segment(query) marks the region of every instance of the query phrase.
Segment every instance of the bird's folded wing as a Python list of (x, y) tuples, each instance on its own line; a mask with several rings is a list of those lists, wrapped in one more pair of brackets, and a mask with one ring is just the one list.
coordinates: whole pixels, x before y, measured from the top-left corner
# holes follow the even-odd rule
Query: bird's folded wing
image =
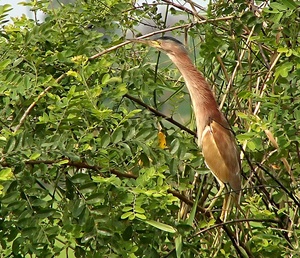
[(207, 165), (218, 180), (222, 181), (224, 183), (228, 183), (233, 189), (237, 191), (241, 189), (240, 168), (240, 162), (238, 153), (234, 138), (230, 130), (218, 123), (212, 120), (210, 124), (206, 126), (202, 136), (202, 150), (205, 161)]

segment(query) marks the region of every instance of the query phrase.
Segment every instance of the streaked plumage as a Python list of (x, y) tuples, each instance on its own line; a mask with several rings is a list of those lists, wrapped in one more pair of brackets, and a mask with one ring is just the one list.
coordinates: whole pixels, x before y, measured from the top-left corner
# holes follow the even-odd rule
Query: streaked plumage
[[(142, 40), (136, 39), (131, 41), (146, 44), (165, 52), (177, 67), (181, 73), (184, 79), (190, 95), (195, 115), (197, 128), (198, 144), (202, 148), (202, 152), (207, 166), (212, 172), (220, 184), (220, 189), (216, 196), (217, 197), (221, 194), (224, 188), (224, 184), (228, 184), (238, 195), (241, 189), (240, 162), (239, 153), (234, 138), (227, 121), (222, 113), (219, 111), (218, 106), (209, 85), (203, 76), (196, 68), (193, 64), (183, 44), (179, 41), (170, 37), (162, 37), (155, 40)], [(209, 205), (209, 209), (213, 206), (214, 201)]]

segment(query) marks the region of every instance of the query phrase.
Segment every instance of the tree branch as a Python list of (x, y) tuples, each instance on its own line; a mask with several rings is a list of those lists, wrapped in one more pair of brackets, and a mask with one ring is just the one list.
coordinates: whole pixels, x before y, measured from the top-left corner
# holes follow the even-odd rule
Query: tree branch
[(255, 164), (262, 170), (276, 182), (283, 190), (294, 202), (298, 207), (300, 207), (300, 203), (296, 196), (293, 195), (292, 192), (288, 191), (288, 190), (277, 178), (272, 175), (272, 173), (271, 173), (260, 164), (258, 163)]
[[(79, 162), (71, 161), (67, 159), (62, 159), (60, 160), (28, 160), (24, 162), (27, 165), (33, 165), (44, 164), (51, 165), (60, 164), (63, 166), (68, 166), (75, 167), (81, 169), (90, 169), (98, 172), (104, 169), (100, 166), (94, 165), (90, 165), (84, 162)], [(233, 233), (227, 226), (228, 223), (224, 223), (217, 217), (216, 222), (218, 223), (216, 227), (221, 225), (228, 236), (230, 238), (238, 253), (240, 252), (238, 249), (237, 241)], [(194, 202), (187, 198), (187, 197), (172, 189), (169, 189), (166, 191), (176, 197), (183, 202), (192, 207), (194, 204)], [(120, 172), (114, 169), (109, 169), (109, 172), (121, 178), (128, 178), (137, 179), (138, 176), (130, 173), (126, 173)], [(211, 214), (205, 210), (206, 209), (199, 205), (197, 205), (197, 211), (201, 212), (206, 216), (210, 218)], [(251, 253), (243, 243), (240, 243), (246, 251), (248, 253), (249, 257), (253, 257)], [(1, 162), (0, 165), (3, 167), (11, 167), (7, 162)], [(240, 257), (244, 257), (241, 254)]]
[(156, 108), (151, 107), (139, 99), (132, 96), (128, 94), (126, 94), (123, 96), (133, 101), (147, 109), (153, 113), (157, 116), (161, 117), (178, 127), (182, 130), (187, 132), (195, 137), (197, 137), (197, 136), (196, 132), (193, 131), (183, 125), (177, 121), (175, 120), (171, 117), (169, 117), (155, 109)]
[[(90, 165), (84, 162), (77, 162), (71, 161), (67, 159), (62, 159), (60, 160), (28, 160), (24, 162), (27, 165), (35, 165), (42, 164), (51, 165), (60, 164), (63, 166), (68, 166), (75, 167), (79, 169), (89, 169), (98, 172), (104, 169), (100, 166), (94, 165)], [(171, 194), (187, 204), (191, 206), (193, 206), (194, 202), (188, 199), (188, 198), (176, 191), (168, 188), (167, 192)], [(109, 169), (110, 173), (115, 175), (120, 178), (129, 178), (136, 179), (139, 177), (138, 176), (131, 173), (125, 173), (118, 171), (114, 169)], [(204, 208), (199, 205), (198, 204), (197, 209), (197, 210), (209, 216), (210, 216), (210, 214), (206, 212)], [(10, 167), (10, 164), (6, 162), (1, 162), (0, 165), (3, 167)]]
[[(17, 132), (23, 124), (26, 118), (37, 103), (46, 93), (52, 89), (52, 86), (48, 86), (45, 90), (40, 93), (35, 101), (31, 103), (31, 104), (26, 110), (20, 120), (18, 125), (15, 127), (14, 132)], [(62, 74), (59, 78), (57, 78), (55, 82), (58, 83), (66, 76), (66, 74)]]
[[(234, 16), (229, 16), (225, 17), (222, 17), (214, 19), (210, 19), (198, 21), (194, 23), (189, 23), (181, 25), (175, 26), (168, 28), (149, 33), (139, 37), (136, 38), (138, 39), (142, 39), (151, 37), (155, 35), (160, 34), (171, 31), (179, 29), (187, 28), (195, 26), (196, 24), (200, 24), (209, 23), (217, 21), (223, 21), (230, 20), (234, 18)], [(90, 57), (89, 60), (93, 60), (100, 57), (101, 56), (115, 50), (128, 44), (132, 42), (129, 41), (125, 41), (117, 45), (115, 45), (100, 52)]]

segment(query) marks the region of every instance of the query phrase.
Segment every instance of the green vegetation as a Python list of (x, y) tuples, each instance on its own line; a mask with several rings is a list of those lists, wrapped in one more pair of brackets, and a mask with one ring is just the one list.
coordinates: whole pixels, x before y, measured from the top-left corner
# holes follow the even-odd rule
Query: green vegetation
[[(300, 49), (299, 44), (300, 18), (300, 5), (298, 1), (284, 0), (268, 3), (257, 1), (257, 7), (245, 1), (213, 1), (206, 12), (189, 3), (182, 5), (165, 0), (139, 5), (134, 1), (100, 0), (79, 0), (74, 3), (53, 8), (48, 0), (32, 0), (26, 3), (34, 12), (45, 12), (45, 21), (41, 22), (23, 16), (7, 21), (10, 4), (0, 6), (0, 154), (0, 257), (260, 257), (300, 257), (299, 243), (300, 229), (299, 211), (300, 157)], [(240, 213), (233, 211), (225, 225), (219, 219), (222, 198), (218, 199), (212, 218), (204, 214), (203, 209), (217, 191), (218, 185), (206, 167), (195, 140), (195, 126), (186, 89), (178, 71), (164, 55), (150, 48), (126, 43), (128, 35), (141, 36), (140, 23), (152, 30), (149, 36), (161, 36), (163, 32), (186, 41), (187, 46), (195, 63), (210, 82), (222, 109), (229, 120), (243, 153), (243, 194)], [(171, 16), (179, 17), (178, 22), (166, 25)]]

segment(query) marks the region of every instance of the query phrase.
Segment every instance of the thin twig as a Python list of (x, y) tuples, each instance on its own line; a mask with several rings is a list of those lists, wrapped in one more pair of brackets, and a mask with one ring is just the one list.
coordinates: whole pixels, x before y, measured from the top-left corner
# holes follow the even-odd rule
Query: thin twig
[[(201, 17), (201, 19), (206, 19), (206, 17), (205, 16), (201, 16), (197, 14), (196, 10), (195, 9), (193, 13), (193, 11), (187, 8), (180, 4), (172, 2), (168, 0), (162, 0), (162, 1), (179, 9), (187, 13), (194, 15), (194, 12), (196, 13), (198, 17)], [(188, 2), (194, 6), (195, 6), (201, 10), (203, 11), (207, 11), (202, 6), (198, 5), (195, 3), (191, 1), (186, 1)]]
[(40, 99), (52, 88), (52, 86), (48, 86), (45, 90), (40, 93), (35, 101), (31, 103), (31, 104), (26, 110), (20, 120), (18, 125), (15, 127), (14, 132), (17, 132), (23, 124), (26, 118), (29, 114), (30, 112)]
[[(296, 181), (295, 179), (290, 165), (285, 157), (281, 157), (280, 160), (281, 160), (289, 175), (294, 185), (295, 183), (296, 185)], [(270, 130), (266, 129), (264, 131), (270, 142), (276, 150), (277, 152), (280, 149), (278, 144), (273, 134)], [(270, 154), (269, 156), (271, 156)]]
[[(246, 51), (246, 48), (243, 48), (239, 57), (236, 65), (231, 76), (224, 94), (221, 102), (219, 106), (220, 111), (221, 110), (224, 104), (228, 94), (231, 88), (237, 72), (239, 67), (240, 67), (242, 60)], [(250, 41), (250, 39), (254, 31), (254, 28), (256, 27), (253, 27), (249, 35), (248, 36), (246, 44), (247, 46)]]
[(195, 137), (197, 137), (197, 136), (196, 132), (193, 131), (183, 125), (175, 120), (171, 117), (169, 117), (162, 113), (152, 107), (151, 107), (139, 99), (132, 96), (128, 94), (126, 94), (123, 96), (131, 100), (144, 107), (153, 113), (157, 116), (164, 118), (164, 119), (180, 128), (182, 130), (187, 132)]
[[(31, 103), (31, 104), (26, 110), (20, 120), (18, 125), (14, 128), (14, 132), (17, 132), (23, 124), (26, 118), (37, 103), (52, 87), (53, 86), (49, 86), (39, 94), (35, 101)], [(66, 76), (66, 74), (62, 74), (59, 78), (57, 78), (55, 82), (58, 83)]]
[[(266, 86), (267, 88), (267, 83), (271, 77), (273, 73), (273, 70), (279, 59), (281, 55), (281, 53), (277, 53), (276, 51), (275, 55), (276, 55), (270, 67), (263, 83), (262, 90), (261, 88), (260, 98), (262, 98), (265, 92)], [(256, 105), (255, 109), (253, 113), (253, 115), (256, 115), (258, 113), (261, 103), (261, 101), (259, 101)]]
[[(233, 16), (226, 16), (228, 17), (223, 17), (214, 19), (210, 19), (198, 21), (197, 23), (190, 23), (176, 26), (164, 29), (149, 33), (139, 37), (136, 38), (138, 39), (142, 39), (151, 37), (155, 35), (171, 31), (188, 27), (192, 27), (197, 24), (201, 24), (219, 21), (223, 21), (232, 19), (235, 17)], [(132, 42), (130, 41), (126, 41), (117, 45), (111, 46), (113, 47), (108, 48), (103, 51), (96, 54), (90, 57), (89, 56), (89, 60), (93, 60), (100, 57), (101, 56), (115, 50), (128, 44)]]
[[(266, 86), (267, 88), (267, 83), (271, 77), (272, 73), (273, 75), (273, 70), (280, 57), (281, 54), (276, 52), (275, 54), (275, 58), (273, 60), (272, 64), (270, 65), (270, 69), (268, 71), (264, 80), (262, 88), (260, 92), (260, 98), (262, 98), (265, 92)], [(255, 109), (253, 113), (254, 117), (258, 112), (260, 108), (261, 102), (262, 101), (258, 101), (260, 102), (256, 103)], [(243, 144), (243, 145), (242, 149), (245, 150), (247, 145), (247, 141), (248, 143), (247, 139)], [(249, 133), (251, 129), (251, 128), (249, 126), (248, 131)], [(241, 155), (241, 160), (243, 157), (243, 152)], [(258, 79), (259, 81), (259, 78)]]
[(203, 229), (193, 235), (193, 237), (197, 236), (213, 229), (218, 227), (222, 227), (224, 225), (234, 224), (238, 223), (251, 222), (266, 222), (278, 224), (280, 223), (279, 219), (262, 219), (250, 218), (246, 218), (244, 219), (237, 219), (229, 221), (223, 222), (218, 223), (211, 226)]
[[(96, 166), (90, 165), (84, 162), (77, 162), (71, 161), (67, 159), (64, 159), (60, 160), (30, 160), (23, 162), (28, 165), (44, 164), (53, 165), (57, 164), (57, 165), (61, 164), (63, 166), (72, 166), (77, 168), (81, 168), (90, 169), (98, 172), (104, 169), (100, 166)], [(172, 189), (169, 189), (166, 191), (192, 207), (194, 203), (194, 202), (188, 199), (187, 197)], [(129, 178), (136, 179), (139, 177), (138, 176), (130, 173), (126, 173), (120, 172), (114, 169), (110, 169), (109, 172), (121, 178), (123, 177), (125, 178)], [(233, 245), (237, 248), (237, 242), (234, 235), (231, 231), (226, 225), (222, 225), (223, 228), (226, 233), (233, 243)], [(199, 205), (197, 205), (197, 211), (199, 211), (209, 218), (211, 217), (211, 214), (204, 209), (204, 208)], [(9, 165), (8, 163), (2, 162), (0, 165), (4, 167), (8, 167)], [(222, 222), (218, 217), (216, 220), (218, 224), (222, 223)], [(247, 247), (243, 245), (245, 244), (240, 243), (247, 252), (248, 253)], [(250, 252), (250, 257), (252, 257)], [(242, 256), (240, 255), (240, 257), (244, 257)], [(239, 253), (238, 248), (237, 250)], [(61, 162), (64, 161), (66, 162)]]
[[(100, 166), (94, 165), (90, 165), (84, 162), (79, 162), (71, 161), (67, 159), (62, 159), (60, 160), (28, 160), (23, 162), (27, 165), (36, 165), (40, 164), (53, 165), (57, 165), (75, 167), (79, 169), (89, 169), (94, 171), (99, 172), (104, 169)], [(139, 176), (131, 173), (127, 173), (121, 172), (115, 169), (109, 169), (110, 173), (115, 175), (120, 178), (126, 178), (137, 179)], [(187, 204), (191, 206), (193, 206), (193, 201), (189, 200), (188, 198), (176, 191), (168, 188), (167, 192), (171, 194)], [(210, 216), (210, 215), (204, 208), (199, 205), (197, 205), (197, 210), (204, 214), (208, 216)], [(3, 167), (10, 167), (10, 164), (6, 162), (1, 162), (0, 165)]]
[(300, 203), (298, 199), (289, 191), (288, 190), (283, 184), (266, 169), (258, 163), (255, 164), (269, 176), (282, 188), (284, 192), (286, 192), (288, 196), (292, 199), (297, 206), (300, 207)]

